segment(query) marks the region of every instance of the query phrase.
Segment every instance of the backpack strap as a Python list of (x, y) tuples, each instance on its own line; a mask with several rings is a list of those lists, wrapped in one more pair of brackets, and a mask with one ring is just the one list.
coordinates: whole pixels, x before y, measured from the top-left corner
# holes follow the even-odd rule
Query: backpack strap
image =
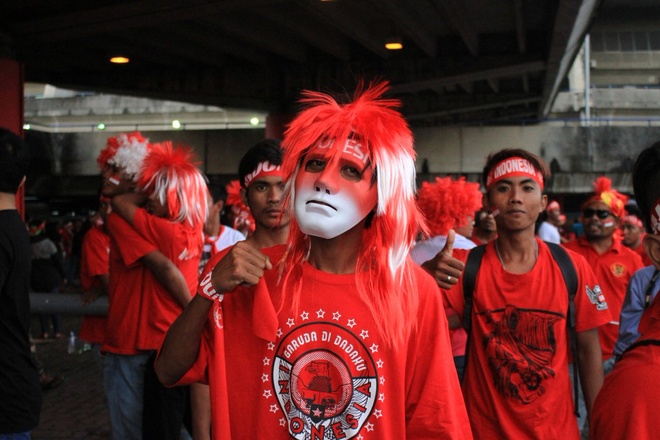
[(575, 328), (576, 322), (576, 315), (574, 298), (577, 292), (578, 285), (577, 274), (573, 263), (565, 249), (560, 245), (555, 243), (545, 242), (551, 252), (553, 257), (559, 266), (566, 286), (569, 298), (568, 317), (569, 342), (573, 363), (573, 376), (574, 412), (576, 416), (580, 416), (578, 407), (579, 391), (579, 367), (577, 351), (577, 333)]
[(484, 244), (471, 249), (468, 255), (464, 271), (462, 276), (464, 300), (464, 307), (462, 323), (467, 334), (466, 349), (464, 357), (464, 368), (468, 365), (468, 354), (471, 341), (471, 323), (473, 303), (473, 294), (476, 278), (485, 250), (486, 245)]
[(485, 251), (486, 245), (484, 244), (471, 249), (468, 256), (463, 274), (463, 287), (465, 306), (464, 305), (463, 319), (462, 323), (464, 328), (469, 335), (471, 327), (471, 314), (473, 303), (473, 293), (477, 274)]

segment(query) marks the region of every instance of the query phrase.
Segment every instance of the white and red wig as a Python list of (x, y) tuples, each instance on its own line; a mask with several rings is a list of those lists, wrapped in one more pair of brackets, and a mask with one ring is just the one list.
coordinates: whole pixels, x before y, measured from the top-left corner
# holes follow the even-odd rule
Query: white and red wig
[[(376, 318), (380, 332), (389, 343), (397, 343), (407, 336), (414, 325), (418, 304), (418, 295), (412, 274), (414, 266), (408, 255), (419, 231), (426, 231), (426, 225), (415, 200), (416, 186), (415, 154), (411, 131), (403, 117), (395, 108), (401, 106), (398, 100), (381, 98), (388, 88), (387, 81), (366, 88), (359, 87), (352, 102), (341, 104), (327, 94), (310, 91), (304, 92), (301, 103), (307, 106), (291, 123), (285, 134), (282, 144), (284, 154), (282, 166), (283, 178), (286, 183), (284, 199), (285, 207), (295, 199), (295, 180), (304, 156), (319, 144), (333, 144), (327, 149), (330, 155), (340, 154), (348, 139), (356, 141), (368, 152), (370, 164), (374, 170), (378, 196), (377, 206), (363, 233), (361, 248), (356, 265), (357, 283), (361, 298)], [(291, 223), (287, 252), (282, 262), (284, 289), (293, 293), (293, 307), (297, 309), (301, 294), (301, 263), (309, 258), (310, 237), (302, 233), (294, 218)]]
[(201, 228), (205, 222), (208, 210), (208, 190), (205, 177), (197, 167), (191, 147), (178, 145), (175, 149), (171, 141), (151, 145), (149, 153), (144, 159), (138, 180), (138, 187), (147, 194), (154, 194), (160, 203), (168, 207), (168, 218), (175, 222), (186, 223), (193, 228)]
[(102, 151), (97, 159), (102, 170), (106, 165), (113, 165), (118, 168), (133, 180), (137, 181), (138, 176), (142, 163), (148, 152), (150, 146), (149, 141), (136, 131), (128, 134), (121, 134), (116, 137), (109, 138), (106, 149)]

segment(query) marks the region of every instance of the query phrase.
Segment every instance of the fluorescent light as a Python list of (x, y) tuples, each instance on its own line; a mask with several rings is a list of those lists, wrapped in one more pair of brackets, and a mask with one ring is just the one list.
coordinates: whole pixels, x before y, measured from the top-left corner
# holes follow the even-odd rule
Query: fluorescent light
[(100, 123), (98, 124), (97, 124), (96, 128), (99, 130), (105, 130), (106, 126), (104, 123)]
[(256, 117), (252, 117), (250, 120), (251, 125), (253, 126), (257, 126), (259, 123), (259, 119)]
[(172, 127), (175, 129), (180, 129), (181, 127), (181, 122), (178, 120), (173, 120), (172, 123)]
[(394, 36), (387, 39), (385, 44), (385, 48), (389, 50), (399, 50), (403, 48), (402, 42), (401, 38), (397, 36)]
[(129, 58), (122, 56), (114, 56), (110, 58), (110, 62), (112, 63), (119, 64), (125, 64), (130, 62)]

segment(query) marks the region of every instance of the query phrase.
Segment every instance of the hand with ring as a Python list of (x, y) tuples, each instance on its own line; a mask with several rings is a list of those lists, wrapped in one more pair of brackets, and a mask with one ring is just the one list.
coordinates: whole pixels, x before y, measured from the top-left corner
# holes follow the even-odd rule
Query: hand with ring
[(448, 234), (447, 241), (444, 248), (439, 252), (432, 259), (425, 262), (420, 266), (433, 276), (440, 288), (447, 290), (451, 289), (458, 281), (464, 268), (464, 263), (452, 256), (453, 252), (453, 246), (455, 238), (455, 232), (451, 229)]

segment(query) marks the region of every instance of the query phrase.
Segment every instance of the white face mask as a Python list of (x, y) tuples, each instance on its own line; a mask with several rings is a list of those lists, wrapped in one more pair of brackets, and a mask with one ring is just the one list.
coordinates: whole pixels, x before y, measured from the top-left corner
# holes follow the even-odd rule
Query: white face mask
[(301, 231), (306, 234), (327, 239), (335, 238), (354, 227), (361, 221), (375, 208), (378, 196), (376, 186), (371, 184), (373, 171), (365, 166), (369, 158), (361, 152), (359, 144), (349, 140), (346, 144), (342, 152), (329, 159), (321, 147), (312, 150), (304, 160), (296, 178), (295, 187), (294, 213)]

